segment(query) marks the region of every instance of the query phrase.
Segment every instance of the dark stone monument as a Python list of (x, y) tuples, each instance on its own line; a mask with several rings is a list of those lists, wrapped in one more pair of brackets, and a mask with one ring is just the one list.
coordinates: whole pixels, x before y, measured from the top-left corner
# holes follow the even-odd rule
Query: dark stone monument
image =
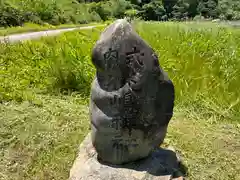
[(154, 150), (159, 147), (164, 140), (169, 122), (172, 116), (174, 104), (174, 88), (173, 84), (159, 64), (158, 57), (154, 51), (134, 30), (130, 23), (123, 19), (116, 21), (104, 30), (93, 49), (92, 54), (92, 61), (96, 69), (96, 77), (93, 82), (91, 91), (90, 106), (91, 134), (92, 144), (98, 155), (98, 159), (104, 162), (117, 165), (131, 162), (148, 157)]
[(145, 41), (140, 38), (129, 23), (125, 20), (121, 20), (116, 21), (105, 29), (92, 51), (92, 61), (96, 68), (96, 76), (93, 82), (91, 91), (90, 106), (91, 131), (81, 144), (79, 150), (77, 157), (70, 171), (70, 175), (69, 180), (174, 180), (182, 180), (185, 173), (182, 170), (180, 161), (173, 148), (163, 149), (159, 147), (164, 140), (169, 122), (172, 116), (174, 103), (174, 86), (162, 69), (159, 64), (157, 56), (153, 50)]

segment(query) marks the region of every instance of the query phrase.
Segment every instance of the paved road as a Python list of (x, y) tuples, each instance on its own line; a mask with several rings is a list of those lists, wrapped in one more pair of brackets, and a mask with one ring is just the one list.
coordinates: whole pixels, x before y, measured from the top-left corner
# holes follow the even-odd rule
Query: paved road
[(98, 26), (105, 26), (103, 25), (98, 25), (96, 26), (90, 26), (82, 27), (68, 28), (64, 29), (50, 30), (35, 32), (30, 32), (26, 33), (16, 34), (5, 36), (0, 36), (0, 43), (8, 42), (11, 43), (26, 40), (35, 39), (39, 38), (43, 36), (52, 36), (57, 35), (63, 32), (76, 30), (77, 29), (89, 29), (94, 28)]

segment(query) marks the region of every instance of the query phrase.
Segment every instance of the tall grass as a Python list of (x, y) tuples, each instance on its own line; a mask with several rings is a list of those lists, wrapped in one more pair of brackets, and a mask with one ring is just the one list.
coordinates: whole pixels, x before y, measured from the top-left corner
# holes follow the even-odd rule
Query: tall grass
[(176, 96), (178, 105), (194, 107), (195, 111), (207, 114), (218, 114), (220, 117), (240, 120), (240, 116), (239, 112), (240, 106), (239, 100), (240, 94), (239, 88), (240, 74), (240, 30), (219, 26), (212, 24), (202, 24), (176, 23), (142, 23), (137, 25), (137, 30), (142, 37), (157, 51), (162, 66), (168, 73), (172, 79), (176, 88)]
[[(161, 66), (167, 71), (174, 83), (176, 90), (176, 105), (183, 106), (190, 106), (197, 112), (207, 115), (216, 114), (223, 118), (227, 118), (239, 120), (239, 110), (240, 106), (239, 99), (240, 94), (238, 82), (240, 81), (240, 31), (232, 28), (212, 26), (195, 26), (182, 23), (168, 23), (137, 23), (136, 28), (141, 37), (145, 39), (158, 53)], [(90, 58), (91, 49), (98, 37), (99, 31), (92, 31), (71, 32), (61, 36), (48, 39), (43, 39), (39, 41), (27, 42), (22, 44), (6, 45), (0, 44), (1, 70), (1, 99), (6, 100), (17, 99), (21, 101), (27, 93), (27, 89), (47, 92), (51, 92), (57, 90), (61, 92), (77, 91), (88, 97), (91, 81), (94, 75), (94, 68), (91, 63)]]
[(94, 74), (94, 69), (90, 61), (90, 51), (99, 34), (101, 28), (97, 28), (93, 30), (82, 30), (78, 32), (71, 33), (67, 33), (58, 37), (45, 38), (35, 41), (29, 41), (17, 44), (0, 44), (0, 62), (1, 66), (0, 73), (1, 74), (0, 79), (1, 84), (0, 95), (0, 101), (13, 100), (21, 101), (24, 100), (29, 100), (33, 99), (35, 94), (40, 92), (43, 93), (47, 92), (49, 93), (53, 93), (57, 91), (63, 92), (68, 91), (77, 91), (84, 95), (88, 95), (90, 84)]

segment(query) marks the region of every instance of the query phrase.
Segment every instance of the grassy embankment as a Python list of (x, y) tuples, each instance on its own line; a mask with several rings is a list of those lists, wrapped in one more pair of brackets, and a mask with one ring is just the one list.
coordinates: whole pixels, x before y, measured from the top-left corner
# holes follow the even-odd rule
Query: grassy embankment
[[(20, 44), (0, 45), (0, 84), (0, 167), (0, 179), (67, 179), (69, 170), (76, 155), (78, 146), (88, 131), (88, 101), (90, 84), (95, 72), (90, 60), (91, 49), (98, 37), (99, 31), (84, 30), (84, 31), (66, 33), (60, 36)], [(239, 87), (240, 75), (240, 31), (228, 28), (221, 28), (214, 26), (200, 26), (178, 23), (141, 23), (136, 27), (139, 33), (159, 54), (161, 66), (165, 69), (175, 84), (176, 92), (176, 103), (174, 117), (169, 126), (169, 132), (164, 144), (170, 144), (180, 153), (188, 170), (188, 178), (193, 179), (218, 179), (227, 180), (240, 179), (240, 169), (239, 165), (240, 153)]]

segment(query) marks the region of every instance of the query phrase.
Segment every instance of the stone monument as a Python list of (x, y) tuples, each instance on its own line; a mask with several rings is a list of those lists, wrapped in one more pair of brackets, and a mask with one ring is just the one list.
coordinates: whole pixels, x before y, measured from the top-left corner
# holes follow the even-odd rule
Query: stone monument
[(114, 164), (121, 164), (133, 161), (147, 157), (155, 147), (159, 147), (165, 136), (168, 124), (172, 116), (174, 103), (174, 86), (162, 69), (160, 68), (158, 59), (156, 54), (150, 46), (143, 40), (137, 34), (126, 20), (117, 20), (104, 31), (93, 49), (92, 56), (92, 61), (97, 70), (96, 77), (92, 85), (90, 105), (90, 116), (92, 128), (92, 142), (97, 152), (99, 157), (102, 161)]
[[(70, 173), (73, 180), (77, 173), (79, 175), (77, 179), (102, 179), (110, 177), (109, 173), (118, 177), (115, 179), (131, 179), (128, 173), (121, 174), (117, 173), (115, 167), (129, 167), (129, 163), (138, 163), (137, 167), (152, 168), (153, 171), (159, 171), (157, 165), (152, 163), (160, 163), (161, 159), (157, 160), (152, 157), (159, 154), (159, 147), (164, 140), (169, 122), (172, 117), (174, 104), (174, 87), (172, 82), (160, 66), (158, 58), (153, 49), (136, 33), (131, 24), (124, 19), (121, 19), (114, 22), (103, 31), (92, 51), (92, 61), (96, 69), (96, 76), (92, 84), (90, 102), (90, 110), (91, 132), (81, 146), (79, 157), (80, 161), (76, 161), (74, 166)], [(85, 168), (85, 172), (77, 170), (84, 158), (90, 164), (86, 165), (82, 164)], [(107, 175), (103, 175), (99, 178), (96, 174), (91, 176), (90, 174), (98, 171), (101, 173), (106, 170)], [(136, 164), (132, 166), (134, 168)]]

